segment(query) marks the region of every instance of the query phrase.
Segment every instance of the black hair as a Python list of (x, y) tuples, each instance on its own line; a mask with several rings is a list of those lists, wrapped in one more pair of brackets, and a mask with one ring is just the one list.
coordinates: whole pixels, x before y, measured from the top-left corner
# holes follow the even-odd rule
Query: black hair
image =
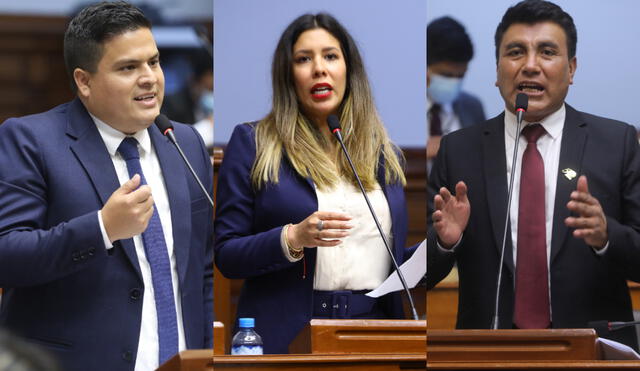
[(524, 0), (508, 9), (505, 13), (495, 32), (495, 46), (496, 60), (499, 60), (499, 48), (504, 34), (511, 25), (516, 23), (533, 24), (543, 22), (553, 22), (560, 26), (564, 31), (566, 36), (568, 55), (569, 60), (576, 55), (577, 41), (577, 31), (572, 17), (557, 5), (548, 1), (540, 0)]
[(445, 16), (434, 20), (427, 26), (427, 65), (445, 61), (450, 62), (468, 63), (472, 58), (474, 53), (472, 43), (464, 27), (458, 22), (451, 17)]
[(76, 92), (77, 88), (72, 72), (77, 68), (93, 73), (97, 70), (97, 66), (103, 54), (103, 44), (114, 37), (130, 31), (134, 31), (140, 28), (146, 28), (151, 29), (151, 24), (140, 9), (124, 1), (109, 2), (105, 1), (85, 7), (70, 21), (64, 36), (64, 57), (66, 70), (70, 78), (72, 91)]

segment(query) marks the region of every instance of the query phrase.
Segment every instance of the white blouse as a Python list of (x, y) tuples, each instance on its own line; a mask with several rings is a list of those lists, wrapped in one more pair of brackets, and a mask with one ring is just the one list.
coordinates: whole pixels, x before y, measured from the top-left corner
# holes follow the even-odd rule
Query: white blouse
[[(317, 247), (317, 258), (315, 267), (314, 290), (330, 291), (337, 290), (369, 290), (377, 288), (387, 277), (390, 271), (391, 261), (363, 196), (358, 188), (341, 178), (340, 183), (330, 190), (322, 191), (316, 188), (319, 211), (331, 211), (344, 213), (352, 217), (350, 223), (354, 226), (349, 231), (349, 235), (341, 239), (343, 243), (332, 247)], [(392, 224), (389, 206), (381, 187), (376, 183), (375, 189), (367, 193), (381, 225), (383, 231), (387, 237), (391, 247), (393, 246), (391, 231)], [(284, 253), (290, 261), (298, 260), (291, 257), (287, 248), (283, 245)]]

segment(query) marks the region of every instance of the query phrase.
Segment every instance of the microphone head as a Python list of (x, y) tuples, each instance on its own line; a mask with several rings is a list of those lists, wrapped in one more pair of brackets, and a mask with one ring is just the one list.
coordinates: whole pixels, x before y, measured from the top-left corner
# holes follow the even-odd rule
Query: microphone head
[(518, 93), (516, 97), (515, 108), (516, 111), (526, 111), (528, 107), (528, 95), (524, 93)]
[(340, 123), (338, 117), (335, 115), (329, 115), (327, 119), (327, 123), (331, 132), (335, 134), (336, 131), (341, 131)]
[(173, 126), (170, 120), (163, 114), (159, 114), (155, 119), (155, 123), (162, 133), (163, 135), (167, 135), (168, 131), (173, 131)]

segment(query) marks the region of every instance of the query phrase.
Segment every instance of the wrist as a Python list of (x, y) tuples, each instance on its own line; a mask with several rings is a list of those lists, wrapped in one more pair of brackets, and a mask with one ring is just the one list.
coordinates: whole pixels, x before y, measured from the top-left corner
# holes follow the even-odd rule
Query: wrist
[(284, 236), (285, 243), (288, 250), (292, 257), (296, 258), (303, 254), (303, 247), (300, 247), (296, 244), (294, 239), (290, 238), (290, 233), (291, 229), (295, 228), (295, 225), (291, 224), (287, 224), (285, 227)]

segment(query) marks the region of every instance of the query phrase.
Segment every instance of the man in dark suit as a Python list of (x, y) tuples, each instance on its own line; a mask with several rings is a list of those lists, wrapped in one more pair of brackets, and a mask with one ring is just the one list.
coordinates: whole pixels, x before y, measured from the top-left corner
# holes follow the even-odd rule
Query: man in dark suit
[(432, 21), (427, 28), (427, 102), (429, 129), (430, 133), (427, 146), (427, 157), (429, 161), (434, 158), (438, 150), (441, 137), (456, 130), (485, 121), (485, 114), (481, 102), (474, 96), (461, 90), (463, 79), (473, 55), (473, 46), (470, 39), (463, 26), (451, 17), (442, 17)]
[[(182, 349), (212, 347), (212, 227), (211, 208), (174, 148), (153, 123), (160, 110), (164, 92), (164, 79), (150, 23), (138, 9), (125, 2), (104, 2), (87, 7), (72, 20), (65, 35), (65, 62), (77, 97), (72, 101), (39, 114), (7, 120), (0, 128), (0, 283), (4, 290), (0, 311), (0, 323), (30, 341), (40, 344), (57, 356), (64, 370), (151, 370)], [(209, 157), (198, 134), (190, 127), (175, 123), (175, 134), (199, 177), (211, 191), (212, 169)]]
[[(628, 321), (633, 319), (627, 280), (640, 281), (640, 168), (636, 130), (630, 125), (580, 112), (564, 102), (576, 69), (576, 31), (572, 18), (557, 5), (544, 1), (522, 1), (506, 11), (496, 31), (497, 85), (505, 102), (505, 112), (483, 123), (444, 137), (429, 180), (430, 196), (428, 238), (428, 287), (435, 286), (457, 262), (459, 274), (458, 328), (488, 328), (492, 325), (498, 270), (502, 269), (499, 317), (499, 328), (572, 328), (589, 327), (589, 322), (597, 320)], [(510, 168), (516, 134), (515, 98), (519, 92), (530, 96), (519, 141), (517, 165)], [(638, 349), (635, 334), (633, 328), (611, 333), (607, 336)], [(504, 222), (509, 217), (504, 266), (499, 266)], [(508, 181), (513, 170), (515, 179), (511, 209), (507, 215)]]

